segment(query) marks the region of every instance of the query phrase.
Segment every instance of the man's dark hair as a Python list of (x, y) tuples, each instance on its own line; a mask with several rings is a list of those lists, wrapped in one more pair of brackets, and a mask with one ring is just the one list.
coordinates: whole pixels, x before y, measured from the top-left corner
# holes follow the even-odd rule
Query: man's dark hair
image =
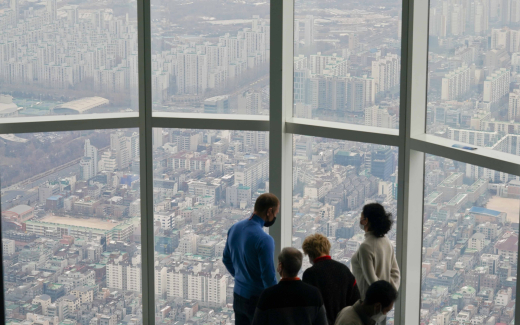
[(285, 247), (281, 252), (278, 257), (278, 261), (282, 264), (283, 270), (284, 275), (288, 277), (296, 277), (301, 268), (303, 259), (303, 255), (298, 249), (291, 247)]
[(278, 198), (273, 194), (269, 193), (264, 193), (258, 197), (255, 203), (254, 209), (258, 214), (260, 217), (264, 217), (269, 209), (271, 208), (276, 209), (278, 206), (280, 202)]
[(382, 309), (389, 307), (388, 306), (392, 303), (396, 301), (398, 295), (397, 291), (392, 284), (388, 282), (383, 280), (379, 280), (370, 285), (366, 292), (364, 303), (366, 305), (373, 305), (377, 303), (381, 303)]

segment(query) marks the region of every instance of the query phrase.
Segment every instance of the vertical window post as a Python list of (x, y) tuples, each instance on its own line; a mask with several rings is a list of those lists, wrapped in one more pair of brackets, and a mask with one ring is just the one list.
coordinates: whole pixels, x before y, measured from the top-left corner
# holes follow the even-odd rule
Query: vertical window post
[(151, 69), (151, 33), (150, 10), (150, 0), (138, 0), (138, 44), (139, 66), (139, 124), (140, 146), (140, 168), (141, 214), (141, 246), (142, 268), (142, 290), (143, 324), (148, 325), (153, 325), (155, 321), (154, 262), (153, 210), (153, 169), (152, 126), (152, 92)]
[(269, 191), (279, 197), (281, 201), (279, 221), (269, 231), (275, 242), (275, 254), (279, 253), (283, 247), (291, 245), (292, 223), (292, 135), (286, 132), (285, 123), (292, 115), (293, 73), (293, 0), (272, 0), (270, 11), (271, 15), (270, 44), (270, 146), (270, 186)]

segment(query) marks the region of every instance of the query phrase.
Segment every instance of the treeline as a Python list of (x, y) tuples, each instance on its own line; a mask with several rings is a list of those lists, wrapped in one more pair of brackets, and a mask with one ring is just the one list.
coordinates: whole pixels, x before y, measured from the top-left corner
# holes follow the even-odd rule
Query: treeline
[(25, 143), (14, 142), (0, 139), (0, 179), (2, 188), (9, 186), (67, 163), (83, 156), (84, 146), (85, 139), (90, 139), (92, 144), (98, 148), (107, 147), (110, 143), (109, 134), (105, 131), (80, 131), (76, 132), (65, 132), (59, 134), (57, 139), (53, 141), (42, 141), (33, 135), (18, 135), (29, 140)]

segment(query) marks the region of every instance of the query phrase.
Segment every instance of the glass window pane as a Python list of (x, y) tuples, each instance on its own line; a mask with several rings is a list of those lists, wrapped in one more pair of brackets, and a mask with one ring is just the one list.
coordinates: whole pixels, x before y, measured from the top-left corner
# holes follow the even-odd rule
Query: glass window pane
[[(397, 171), (398, 149), (394, 147), (382, 146), (364, 143), (303, 136), (293, 135), (293, 231), (292, 246), (300, 249), (307, 236), (318, 232), (327, 236), (332, 245), (330, 254), (332, 258), (350, 267), (350, 259), (364, 240), (364, 233), (359, 226), (361, 211), (365, 203), (380, 202), (395, 218), (397, 210)], [(396, 243), (396, 229), (395, 224), (387, 235), (395, 247)], [(311, 265), (308, 257), (305, 257), (300, 276)], [(388, 323), (393, 323), (393, 310), (387, 319)]]
[(102, 324), (141, 323), (142, 316), (140, 188), (139, 183), (139, 135), (136, 129), (120, 130), (99, 130), (52, 133), (18, 134), (0, 138), (0, 170), (2, 210), (2, 239), (6, 318), (8, 324)]
[(348, 1), (328, 1), (324, 2), (295, 0), (294, 38), (294, 108), (293, 113), (294, 117), (358, 124), (373, 127), (397, 129), (399, 122), (399, 109), (401, 49), (401, 23), (402, 1), (386, 2), (380, 6), (370, 2)]
[(485, 168), (427, 154), (425, 164), (425, 185), (422, 262), (421, 323), (449, 324), (453, 322), (479, 324), (511, 324), (514, 320), (516, 292), (519, 217), (520, 209), (519, 181), (517, 177)]
[(10, 0), (2, 2), (5, 6), (0, 13), (0, 91), (0, 121), (12, 117), (31, 117), (36, 120), (39, 116), (56, 115), (119, 113), (137, 111), (138, 103), (137, 10), (136, 1), (124, 5), (108, 2), (77, 1), (69, 2), (55, 0), (37, 1)]
[(155, 284), (157, 320), (160, 324), (196, 322), (202, 319), (209, 324), (235, 324), (232, 307), (234, 280), (227, 271), (221, 260), (229, 228), (235, 223), (251, 215), (254, 203), (259, 195), (269, 191), (269, 132), (214, 130), (177, 129), (153, 128), (154, 162), (154, 211), (155, 233)]
[(188, 2), (151, 0), (152, 33), (152, 60), (153, 110), (167, 112), (268, 115), (269, 108), (270, 2), (196, 0)]
[(477, 146), (491, 148), (515, 155), (519, 154), (518, 146), (510, 144), (520, 135), (520, 89), (520, 56), (519, 39), (520, 17), (516, 1), (484, 1), (478, 0), (465, 2), (430, 0), (427, 112), (426, 133)]

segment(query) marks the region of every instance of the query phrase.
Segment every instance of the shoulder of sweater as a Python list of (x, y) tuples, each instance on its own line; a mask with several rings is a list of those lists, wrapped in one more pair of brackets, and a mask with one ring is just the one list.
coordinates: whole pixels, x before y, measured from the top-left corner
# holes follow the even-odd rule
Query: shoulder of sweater
[(262, 233), (259, 233), (257, 237), (256, 243), (256, 247), (262, 246), (264, 247), (266, 246), (275, 248), (274, 247), (274, 239), (270, 236), (264, 232), (262, 230)]

